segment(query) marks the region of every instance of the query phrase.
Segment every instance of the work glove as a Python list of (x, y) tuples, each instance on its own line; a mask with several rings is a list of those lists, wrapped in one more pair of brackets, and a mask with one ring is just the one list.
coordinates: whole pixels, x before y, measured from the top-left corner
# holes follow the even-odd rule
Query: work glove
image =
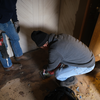
[(44, 68), (41, 72), (40, 70), (40, 76), (44, 79), (51, 77), (52, 75), (48, 73), (49, 72), (45, 69)]
[(4, 31), (0, 30), (0, 35), (3, 35), (1, 34), (6, 32)]
[(15, 21), (17, 22), (12, 22), (14, 23), (14, 27), (15, 27), (17, 33), (19, 33), (20, 30), (19, 21)]

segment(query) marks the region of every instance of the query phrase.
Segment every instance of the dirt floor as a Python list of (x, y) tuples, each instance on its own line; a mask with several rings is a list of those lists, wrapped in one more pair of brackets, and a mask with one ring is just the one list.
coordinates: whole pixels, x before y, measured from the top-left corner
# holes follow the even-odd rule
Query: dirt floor
[[(43, 68), (43, 66), (47, 64), (48, 57), (47, 53), (44, 50), (40, 49), (36, 49), (38, 50), (31, 51), (25, 54), (31, 57), (31, 59), (27, 61), (18, 61), (20, 62), (15, 61), (13, 57), (11, 58), (13, 63), (20, 63), (23, 65), (22, 69), (21, 69), (17, 71), (12, 71), (6, 72), (3, 68), (1, 64), (0, 66), (0, 100), (44, 100), (44, 97), (51, 91), (55, 89), (58, 85), (56, 82), (55, 77), (53, 76), (47, 79), (43, 80), (40, 75), (39, 73)], [(79, 99), (80, 100), (100, 100), (100, 66), (100, 62), (97, 62), (96, 65), (95, 69), (91, 72), (85, 75), (83, 75), (77, 76), (78, 82), (76, 85), (69, 87), (70, 88), (74, 91), (76, 95)]]

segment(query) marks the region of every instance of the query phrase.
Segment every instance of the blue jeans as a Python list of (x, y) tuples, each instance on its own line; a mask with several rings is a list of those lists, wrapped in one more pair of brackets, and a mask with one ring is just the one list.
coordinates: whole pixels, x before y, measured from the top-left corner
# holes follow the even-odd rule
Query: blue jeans
[(72, 66), (62, 67), (56, 70), (55, 72), (55, 76), (57, 80), (64, 81), (68, 78), (72, 76), (80, 75), (85, 74), (93, 70), (95, 66), (95, 63), (93, 66), (89, 68), (87, 67), (78, 67)]
[[(13, 23), (10, 21), (6, 22), (8, 23), (0, 23), (0, 30), (4, 31), (7, 33), (3, 33), (3, 39), (5, 40), (3, 40), (6, 47), (7, 49), (8, 46), (6, 40), (6, 36), (5, 36), (6, 34), (9, 38), (11, 45), (12, 48), (14, 53), (15, 57), (19, 57), (23, 55), (22, 50), (19, 43), (19, 38), (18, 34), (15, 29)], [(0, 60), (4, 68), (8, 68), (12, 66), (12, 62), (10, 58), (8, 58), (8, 65), (6, 59), (4, 59), (3, 60), (2, 55), (0, 51)]]

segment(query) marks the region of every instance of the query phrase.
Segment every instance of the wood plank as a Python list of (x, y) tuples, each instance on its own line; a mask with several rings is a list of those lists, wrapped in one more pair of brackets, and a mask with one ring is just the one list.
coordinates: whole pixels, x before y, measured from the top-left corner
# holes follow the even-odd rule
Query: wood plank
[[(99, 14), (97, 22), (93, 33), (93, 36), (92, 36), (89, 48), (93, 51), (95, 58), (96, 56), (96, 61), (100, 60), (98, 58), (100, 55), (100, 14)], [(98, 56), (98, 57), (97, 58), (97, 56)]]

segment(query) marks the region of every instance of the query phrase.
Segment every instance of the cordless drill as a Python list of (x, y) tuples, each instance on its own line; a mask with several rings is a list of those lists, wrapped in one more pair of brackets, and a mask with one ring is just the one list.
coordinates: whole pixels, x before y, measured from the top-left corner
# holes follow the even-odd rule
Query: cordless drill
[(0, 34), (0, 51), (2, 55), (2, 58), (6, 59), (7, 63), (8, 67), (9, 66), (8, 59), (9, 56), (6, 49), (5, 45), (3, 41), (3, 38), (2, 33), (5, 33), (3, 30)]

